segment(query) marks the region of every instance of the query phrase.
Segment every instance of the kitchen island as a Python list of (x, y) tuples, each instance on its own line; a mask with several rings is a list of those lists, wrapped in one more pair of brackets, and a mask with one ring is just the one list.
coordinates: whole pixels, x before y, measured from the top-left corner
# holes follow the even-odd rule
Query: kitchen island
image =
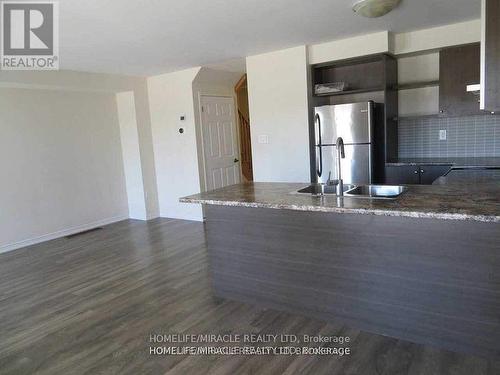
[(449, 177), (432, 186), (408, 186), (408, 191), (396, 199), (373, 199), (356, 197), (316, 196), (295, 193), (306, 184), (270, 183), (252, 183), (236, 185), (184, 198), (180, 201), (205, 204), (206, 232), (212, 281), (216, 296), (311, 316), (328, 321), (338, 321), (359, 329), (457, 351), (500, 359), (500, 241), (500, 177), (496, 171), (485, 180), (455, 178)]

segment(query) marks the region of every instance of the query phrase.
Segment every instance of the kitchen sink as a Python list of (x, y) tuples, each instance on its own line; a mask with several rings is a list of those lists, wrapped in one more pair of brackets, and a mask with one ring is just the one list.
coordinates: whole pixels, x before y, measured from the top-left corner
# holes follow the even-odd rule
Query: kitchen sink
[[(296, 193), (302, 194), (321, 195), (335, 195), (336, 193), (336, 186), (334, 185), (317, 184), (313, 184), (308, 186), (297, 191)], [(345, 194), (346, 191), (354, 189), (357, 185), (344, 184), (343, 189)]]
[(345, 196), (361, 197), (374, 198), (395, 198), (399, 196), (407, 190), (407, 188), (403, 186), (379, 185), (360, 185), (344, 192)]
[[(345, 197), (374, 198), (395, 198), (404, 193), (407, 189), (407, 187), (390, 185), (360, 185), (344, 184), (343, 188)], [(336, 195), (336, 185), (313, 184), (292, 193), (299, 194), (304, 194), (321, 196), (322, 195)]]

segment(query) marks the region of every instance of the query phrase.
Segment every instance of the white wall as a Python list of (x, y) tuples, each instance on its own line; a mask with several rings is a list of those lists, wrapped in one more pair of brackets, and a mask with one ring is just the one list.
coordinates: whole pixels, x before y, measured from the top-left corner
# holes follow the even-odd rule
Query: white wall
[(140, 153), (147, 214), (148, 219), (158, 217), (159, 213), (155, 167), (151, 129), (150, 112), (146, 79), (141, 77), (134, 77), (109, 74), (89, 73), (60, 70), (62, 71), (0, 71), (0, 87), (61, 90), (65, 92), (114, 93), (133, 91), (134, 97), (137, 129), (139, 140)]
[(309, 62), (311, 64), (315, 64), (332, 61), (346, 59), (355, 57), (381, 53), (388, 53), (390, 48), (389, 41), (389, 32), (386, 31), (363, 35), (324, 43), (316, 44), (308, 46)]
[(115, 95), (111, 93), (88, 93), (48, 90), (9, 89), (0, 88), (0, 169), (3, 177), (0, 186), (0, 252), (103, 224), (127, 218), (128, 214), (119, 127), (117, 115)]
[(128, 91), (116, 94), (118, 116), (120, 127), (120, 134), (124, 169), (128, 201), (129, 217), (134, 219), (147, 220), (147, 213), (141, 162), (139, 138), (137, 128), (137, 120), (134, 95), (133, 91)]
[(393, 33), (386, 31), (362, 35), (308, 46), (309, 62), (314, 64), (380, 53), (385, 53), (389, 52), (395, 55), (406, 55), (418, 53), (425, 51), (436, 51), (439, 49), (451, 46), (479, 42), (481, 38), (480, 32), (481, 28), (480, 20), (469, 21), (426, 29), (403, 33)]
[(481, 23), (479, 19), (465, 22), (453, 24), (432, 28), (397, 34), (390, 34), (391, 51), (396, 55), (400, 55), (440, 49), (441, 48), (457, 45), (479, 42), (481, 38)]
[[(186, 70), (147, 78), (152, 128), (153, 142), (160, 213), (161, 217), (167, 217), (194, 220), (202, 220), (202, 210), (200, 206), (178, 202), (180, 197), (200, 192), (200, 180), (199, 176), (193, 92), (192, 83), (201, 68), (193, 68)], [(183, 133), (178, 133), (181, 127), (185, 129)], [(181, 121), (179, 116), (185, 116), (185, 120)]]
[[(310, 180), (309, 161), (309, 148), (307, 86), (307, 73), (308, 65), (306, 46), (302, 46), (254, 56), (247, 57), (247, 71), (251, 133), (254, 181), (286, 182), (306, 182)], [(269, 140), (268, 144), (259, 143), (260, 136), (267, 136)]]

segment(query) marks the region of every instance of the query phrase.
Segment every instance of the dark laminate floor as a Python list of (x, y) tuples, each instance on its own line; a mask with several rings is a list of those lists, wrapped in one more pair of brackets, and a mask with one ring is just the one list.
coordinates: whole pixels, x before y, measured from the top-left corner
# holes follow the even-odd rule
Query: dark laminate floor
[[(160, 219), (149, 222), (125, 221), (70, 239), (61, 239), (0, 255), (0, 374), (261, 374), (427, 374), (452, 375), (500, 374), (500, 365), (480, 358), (453, 353), (358, 331), (341, 325), (329, 324), (299, 316), (266, 310), (231, 301), (216, 301), (211, 297), (208, 280), (206, 251), (202, 224), (184, 221)], [(352, 355), (343, 357), (276, 356), (230, 357), (204, 356), (149, 356), (149, 332), (170, 333), (273, 333), (343, 335), (352, 337)]]

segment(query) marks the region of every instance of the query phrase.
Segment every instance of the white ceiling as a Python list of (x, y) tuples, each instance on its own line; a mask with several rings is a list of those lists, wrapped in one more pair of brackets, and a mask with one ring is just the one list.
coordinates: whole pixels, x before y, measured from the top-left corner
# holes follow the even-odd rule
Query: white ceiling
[(396, 33), (480, 18), (480, 0), (402, 0), (402, 4), (387, 16), (377, 19), (366, 19), (354, 14), (351, 9), (354, 0), (144, 0), (60, 0), (60, 60), (62, 69), (147, 76), (202, 65), (212, 65), (222, 61), (233, 60), (246, 56), (303, 44), (317, 43), (370, 32), (388, 30)]

